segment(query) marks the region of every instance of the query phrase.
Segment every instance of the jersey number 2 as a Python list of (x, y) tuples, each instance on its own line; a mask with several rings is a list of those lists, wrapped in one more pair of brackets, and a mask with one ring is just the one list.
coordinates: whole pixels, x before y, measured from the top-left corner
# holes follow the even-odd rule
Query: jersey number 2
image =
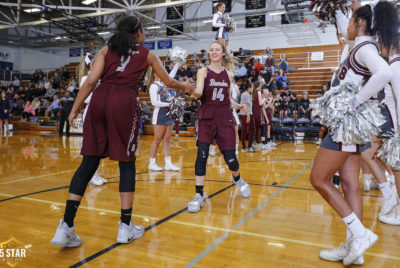
[(224, 99), (224, 95), (222, 94), (223, 90), (223, 88), (220, 88), (219, 90), (216, 88), (214, 88), (213, 93), (212, 99), (214, 102), (217, 98), (218, 99), (222, 102)]

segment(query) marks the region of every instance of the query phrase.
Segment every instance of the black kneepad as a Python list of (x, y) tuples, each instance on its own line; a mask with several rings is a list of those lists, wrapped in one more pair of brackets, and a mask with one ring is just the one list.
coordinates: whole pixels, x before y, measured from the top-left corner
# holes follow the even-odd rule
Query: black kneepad
[(206, 165), (208, 157), (209, 151), (209, 147), (210, 145), (208, 143), (200, 142), (197, 144), (198, 148), (197, 156), (195, 164), (195, 175), (198, 176), (205, 176), (206, 174)]
[(225, 161), (226, 162), (228, 166), (231, 171), (238, 171), (239, 169), (239, 163), (238, 161), (234, 150), (230, 150), (228, 151), (224, 151), (223, 153)]
[(135, 162), (133, 161), (131, 162), (119, 162), (120, 174), (120, 178), (119, 191), (122, 192), (135, 192), (135, 174), (136, 176)]

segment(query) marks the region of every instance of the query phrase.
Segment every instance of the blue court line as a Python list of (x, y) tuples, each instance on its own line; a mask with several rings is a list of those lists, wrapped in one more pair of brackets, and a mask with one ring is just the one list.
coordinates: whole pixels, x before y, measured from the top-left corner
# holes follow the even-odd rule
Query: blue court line
[[(313, 162), (311, 162), (301, 171), (297, 174), (270, 196), (267, 199), (254, 209), (236, 224), (231, 229), (235, 230), (242, 226), (245, 222), (253, 216), (266, 205), (289, 185), (301, 175), (311, 166)], [(226, 232), (223, 234), (208, 247), (202, 252), (185, 265), (184, 268), (189, 268), (194, 266), (213, 250), (221, 243), (227, 238), (230, 236), (230, 232)]]

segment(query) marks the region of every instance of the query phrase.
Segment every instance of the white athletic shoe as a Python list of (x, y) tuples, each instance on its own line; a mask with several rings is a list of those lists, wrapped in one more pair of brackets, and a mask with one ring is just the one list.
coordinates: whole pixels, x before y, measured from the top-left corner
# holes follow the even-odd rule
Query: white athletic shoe
[(141, 238), (143, 236), (144, 232), (144, 227), (141, 225), (135, 225), (131, 222), (129, 226), (125, 223), (119, 222), (119, 229), (117, 239), (117, 243), (128, 243), (135, 239)]
[(276, 143), (271, 141), (272, 142), (270, 142), (267, 144), (271, 147), (275, 147), (278, 145)]
[(372, 182), (372, 180), (370, 176), (368, 177), (364, 177), (363, 180), (363, 190), (367, 192), (371, 191), (372, 189), (371, 180)]
[(234, 182), (237, 186), (239, 190), (240, 194), (241, 192), (242, 197), (246, 198), (250, 196), (250, 189), (247, 183), (241, 178), (236, 182)]
[(383, 201), (381, 211), (379, 214), (381, 216), (389, 214), (397, 204), (398, 202), (398, 200), (396, 195), (393, 191), (392, 194), (390, 198), (388, 199), (383, 199)]
[(378, 240), (378, 236), (371, 231), (371, 230), (367, 229), (366, 234), (361, 238), (356, 238), (352, 237), (349, 244), (349, 252), (347, 256), (343, 259), (343, 263), (346, 267), (354, 263), (357, 259), (363, 255), (365, 251), (374, 245)]
[(93, 176), (91, 180), (90, 179), (90, 184), (97, 186), (101, 186), (102, 185), (106, 182), (108, 181), (98, 175), (97, 172), (93, 175)]
[(271, 150), (271, 147), (267, 144), (262, 144), (261, 149), (264, 150)]
[(315, 142), (317, 143), (315, 144), (320, 145), (322, 141), (319, 139), (319, 140)]
[(235, 153), (236, 156), (240, 155), (239, 154), (238, 150), (236, 150)]
[(196, 193), (193, 199), (188, 204), (188, 211), (192, 213), (195, 213), (200, 211), (200, 208), (204, 207), (205, 203), (205, 198), (203, 197), (198, 193)]
[(210, 156), (215, 156), (216, 154), (216, 149), (215, 151), (216, 147), (217, 146), (211, 145), (210, 144), (209, 153)]
[(180, 169), (180, 168), (176, 166), (171, 163), (166, 163), (164, 169), (164, 170), (169, 171), (179, 171)]
[(385, 215), (381, 215), (379, 216), (379, 220), (384, 223), (392, 225), (400, 225), (400, 206), (396, 211), (390, 214)]
[(162, 171), (163, 169), (155, 163), (151, 164), (150, 163), (148, 167), (149, 171)]
[[(341, 243), (339, 247), (327, 250), (321, 250), (319, 254), (319, 257), (324, 260), (337, 262), (339, 261), (343, 261), (343, 259), (347, 256), (349, 252), (348, 245), (346, 244)], [(353, 264), (356, 265), (363, 265), (364, 263), (364, 257), (362, 256), (356, 260)]]
[(82, 244), (82, 240), (75, 232), (74, 226), (70, 228), (63, 220), (64, 219), (60, 219), (60, 223), (58, 227), (54, 236), (51, 241), (51, 244), (56, 245), (67, 247), (77, 247), (81, 245)]

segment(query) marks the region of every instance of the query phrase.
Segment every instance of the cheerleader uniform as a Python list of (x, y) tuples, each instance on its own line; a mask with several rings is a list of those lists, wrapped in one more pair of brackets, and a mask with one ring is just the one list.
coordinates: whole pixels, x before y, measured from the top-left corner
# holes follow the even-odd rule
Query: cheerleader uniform
[[(240, 92), (237, 85), (234, 83), (232, 83), (231, 86), (231, 97), (235, 102), (239, 104), (240, 102)], [(232, 111), (234, 119), (235, 126), (239, 126), (240, 124), (240, 120), (238, 115), (235, 109), (233, 108), (232, 107)]]
[[(170, 103), (167, 101), (172, 97), (168, 88), (160, 81), (155, 81), (150, 87), (150, 94), (151, 102), (154, 107), (152, 118), (152, 125), (171, 125), (175, 123), (167, 114), (169, 111), (169, 107)], [(170, 77), (174, 77), (178, 69), (179, 65), (176, 64), (173, 69), (169, 75)]]
[(140, 110), (137, 101), (138, 93), (146, 71), (148, 66), (147, 58), (149, 50), (142, 46), (138, 46), (137, 51), (133, 51), (126, 59), (121, 59), (121, 56), (109, 50), (105, 57), (106, 64), (101, 78), (101, 82), (94, 92), (92, 96), (86, 118), (84, 122), (83, 142), (81, 154), (91, 156), (108, 157), (112, 160), (128, 162), (134, 161), (136, 157), (137, 141), (139, 133), (140, 121)]
[(213, 16), (212, 26), (216, 28), (218, 28), (216, 36), (216, 40), (219, 38), (223, 38), (227, 41), (229, 41), (229, 35), (227, 30), (223, 21), (223, 13), (218, 11)]
[[(2, 119), (4, 120), (9, 118), (9, 113), (10, 115), (11, 107), (8, 98), (4, 99), (6, 100), (0, 100), (0, 119)], [(3, 126), (0, 126), (0, 130), (2, 127)], [(7, 110), (7, 112), (4, 111)]]
[(197, 111), (196, 130), (197, 142), (204, 142), (210, 144), (215, 140), (221, 152), (230, 150), (234, 151), (236, 142), (235, 133), (235, 127), (233, 115), (230, 106), (230, 96), (229, 92), (230, 84), (230, 80), (227, 72), (224, 68), (220, 73), (216, 73), (207, 66), (207, 75), (204, 84), (204, 92), (200, 99), (201, 104)]
[[(377, 88), (383, 88), (382, 81), (386, 81), (386, 74), (379, 71), (387, 68), (386, 67), (384, 61), (379, 55), (376, 44), (374, 42), (374, 37), (368, 36), (360, 36), (355, 39), (355, 46), (349, 54), (347, 58), (342, 62), (337, 74), (338, 79), (343, 82), (350, 82), (356, 84), (362, 81), (365, 85), (357, 97), (358, 103), (363, 103), (375, 94)], [(353, 144), (347, 144), (337, 143), (333, 141), (331, 135), (326, 135), (322, 142), (321, 147), (332, 150), (350, 152), (362, 152), (371, 147), (370, 143), (361, 145)], [(370, 77), (374, 77), (374, 81), (369, 81)], [(360, 62), (367, 62), (365, 65)], [(368, 67), (364, 66), (368, 64)]]
[(400, 124), (400, 75), (397, 74), (400, 74), (400, 55), (398, 54), (389, 57), (389, 63), (391, 68), (393, 72), (393, 76), (391, 81), (390, 84), (393, 93), (395, 97), (395, 102), (396, 106), (395, 113), (392, 113), (392, 117), (395, 128), (396, 126), (397, 128)]

